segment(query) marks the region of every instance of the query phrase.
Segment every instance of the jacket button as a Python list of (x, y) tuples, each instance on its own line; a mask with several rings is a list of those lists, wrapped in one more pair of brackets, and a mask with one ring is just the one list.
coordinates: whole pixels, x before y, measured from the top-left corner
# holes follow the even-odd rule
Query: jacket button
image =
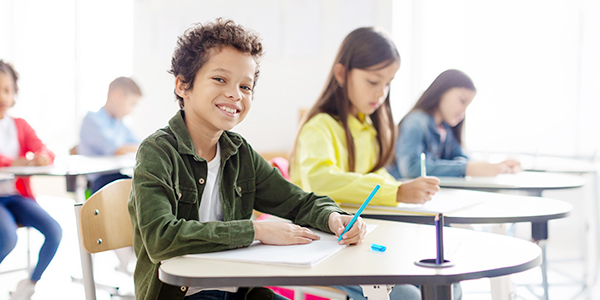
[(240, 192), (241, 194), (242, 190), (242, 187), (238, 187), (237, 189), (239, 193)]
[(185, 286), (181, 286), (180, 289), (182, 292), (186, 292), (187, 291), (187, 287)]
[(205, 179), (204, 178), (200, 178), (199, 181), (200, 184), (204, 184), (205, 183)]

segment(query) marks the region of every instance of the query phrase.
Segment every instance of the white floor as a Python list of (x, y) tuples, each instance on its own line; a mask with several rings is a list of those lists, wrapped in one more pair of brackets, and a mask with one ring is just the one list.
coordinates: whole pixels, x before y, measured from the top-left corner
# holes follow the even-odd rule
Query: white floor
[[(573, 299), (600, 299), (600, 285), (596, 284), (584, 290), (581, 285), (573, 284), (573, 279), (581, 281), (586, 269), (593, 271), (592, 262), (587, 268), (581, 257), (585, 252), (581, 250), (595, 245), (583, 233), (591, 230), (592, 224), (587, 224), (585, 216), (590, 214), (590, 209), (581, 201), (572, 199), (581, 199), (586, 192), (585, 190), (575, 190), (548, 193), (544, 196), (572, 202), (575, 208), (571, 217), (550, 222), (550, 237), (547, 244), (549, 262), (550, 300)], [(81, 284), (72, 281), (71, 276), (80, 277), (81, 273), (79, 252), (73, 205), (70, 195), (57, 193), (51, 196), (42, 195), (38, 192), (38, 201), (63, 227), (63, 239), (56, 256), (38, 284), (33, 299), (85, 299), (84, 289)], [(118, 263), (116, 255), (112, 252), (94, 255), (95, 278), (97, 282), (121, 287), (121, 292), (125, 294), (132, 293), (133, 287), (132, 279), (123, 273), (114, 270)], [(533, 290), (539, 293), (541, 289), (537, 284), (541, 282), (541, 273), (539, 268), (511, 276), (516, 289), (517, 299), (539, 299), (524, 285), (531, 284)], [(24, 266), (26, 259), (26, 244), (27, 230), (22, 227), (19, 231), (20, 240), (16, 248), (5, 260), (0, 267), (0, 272)], [(464, 300), (478, 300), (491, 299), (488, 279), (462, 282)], [(27, 271), (19, 271), (0, 275), (0, 300), (10, 299), (9, 294), (20, 280), (27, 277)], [(44, 238), (35, 230), (31, 230), (32, 257), (35, 262), (36, 251)], [(529, 228), (526, 224), (518, 224), (513, 228), (515, 237), (528, 238)], [(97, 290), (97, 299), (111, 299), (109, 292)], [(53, 187), (63, 188), (64, 181), (50, 182)]]

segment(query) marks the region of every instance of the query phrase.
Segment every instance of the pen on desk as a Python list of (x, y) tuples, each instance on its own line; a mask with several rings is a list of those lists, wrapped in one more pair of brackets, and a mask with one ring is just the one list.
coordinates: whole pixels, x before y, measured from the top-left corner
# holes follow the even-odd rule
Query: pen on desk
[(338, 242), (342, 240), (342, 236), (351, 228), (362, 212), (371, 200), (380, 187), (378, 183), (373, 190), (367, 198), (363, 203), (349, 223), (347, 225), (344, 230), (340, 235), (338, 239)]
[(420, 155), (421, 161), (421, 176), (424, 177), (426, 176), (426, 157), (425, 153), (421, 153), (421, 157)]
[(435, 216), (436, 240), (436, 249), (437, 253), (436, 260), (436, 265), (440, 265), (444, 263), (443, 239), (443, 232), (444, 222), (442, 213), (440, 213)]

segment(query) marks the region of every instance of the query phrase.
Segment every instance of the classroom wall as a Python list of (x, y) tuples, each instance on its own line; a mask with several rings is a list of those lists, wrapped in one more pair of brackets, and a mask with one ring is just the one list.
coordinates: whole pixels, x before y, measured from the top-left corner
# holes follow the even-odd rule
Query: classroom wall
[(220, 16), (230, 18), (248, 28), (254, 29), (261, 34), (266, 51), (260, 67), (261, 72), (255, 94), (252, 108), (247, 118), (233, 130), (242, 134), (257, 151), (289, 151), (293, 145), (300, 109), (310, 107), (319, 95), (332, 64), (336, 52), (344, 37), (355, 28), (363, 26), (380, 26), (391, 32), (392, 25), (391, 0), (280, 1), (276, 0), (260, 0), (251, 2), (240, 0), (206, 2), (181, 0), (167, 1), (134, 1), (134, 78), (138, 80), (145, 95), (133, 115), (133, 126), (137, 132), (146, 135), (165, 125), (178, 109), (173, 93), (174, 79), (167, 72), (170, 67), (170, 59), (178, 37), (193, 23), (211, 21)]
[(178, 108), (172, 93), (173, 79), (167, 72), (177, 36), (193, 23), (213, 20), (218, 16), (228, 17), (259, 32), (263, 36), (266, 49), (253, 107), (247, 119), (233, 130), (243, 133), (258, 151), (291, 151), (300, 109), (310, 107), (320, 93), (338, 47), (344, 37), (356, 27), (376, 25), (390, 31), (401, 55), (401, 68), (392, 84), (391, 94), (394, 117), (399, 120), (438, 73), (447, 68), (459, 68), (471, 75), (478, 89), (478, 95), (468, 110), (465, 146), (470, 150), (521, 152), (588, 157), (600, 150), (600, 131), (596, 121), (600, 103), (600, 2), (593, 0), (520, 1), (508, 0), (501, 3), (472, 0), (357, 0), (307, 1), (299, 0), (217, 1), (104, 0), (100, 2), (77, 0), (0, 0), (0, 58), (14, 63), (21, 75), (17, 105), (8, 113), (28, 120), (43, 140), (59, 155), (66, 155), (69, 148), (76, 144), (81, 121), (87, 111), (99, 109), (105, 102), (108, 83), (118, 76), (131, 76), (141, 84), (144, 96), (132, 116), (125, 120), (141, 138), (165, 125)]

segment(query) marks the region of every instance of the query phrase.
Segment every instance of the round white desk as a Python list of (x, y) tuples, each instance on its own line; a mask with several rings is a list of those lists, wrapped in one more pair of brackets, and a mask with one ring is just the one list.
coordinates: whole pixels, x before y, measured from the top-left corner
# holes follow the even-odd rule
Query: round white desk
[(13, 178), (15, 177), (11, 174), (5, 173), (0, 173), (0, 181), (9, 180), (15, 179)]
[[(577, 176), (565, 174), (546, 172), (537, 172), (525, 171), (515, 174), (501, 174), (494, 177), (475, 177), (471, 176), (461, 177), (439, 177), (441, 187), (450, 188), (455, 188), (494, 192), (504, 190), (526, 191), (529, 195), (541, 197), (543, 190), (549, 190), (579, 188), (586, 184), (586, 180)], [(548, 286), (545, 241), (548, 237), (548, 222), (532, 222), (532, 237), (535, 241), (539, 241), (542, 248), (543, 255), (542, 270), (542, 277), (544, 292), (543, 299), (548, 299)]]
[(440, 180), (440, 187), (465, 189), (487, 191), (512, 190), (519, 190), (528, 192), (532, 196), (541, 196), (541, 193), (545, 190), (579, 188), (586, 184), (586, 180), (581, 177), (565, 174), (546, 172), (539, 172), (525, 171), (514, 174), (502, 174), (492, 177), (476, 177), (472, 176), (460, 177), (438, 177)]
[[(237, 262), (191, 257), (178, 257), (162, 262), (159, 271), (159, 280), (172, 285), (208, 287), (215, 286), (265, 286), (339, 285), (408, 284), (421, 285), (423, 300), (440, 299), (451, 299), (451, 287), (453, 283), (465, 280), (502, 276), (534, 268), (541, 264), (541, 250), (537, 245), (523, 240), (506, 236), (455, 228), (444, 228), (444, 242), (445, 258), (453, 262), (455, 266), (444, 268), (426, 268), (415, 265), (415, 261), (436, 256), (435, 226), (369, 219), (365, 219), (366, 223), (379, 225), (370, 233), (360, 245), (347, 247), (312, 267), (300, 267)], [(383, 244), (388, 248), (385, 252), (374, 252), (370, 250), (371, 243)]]

